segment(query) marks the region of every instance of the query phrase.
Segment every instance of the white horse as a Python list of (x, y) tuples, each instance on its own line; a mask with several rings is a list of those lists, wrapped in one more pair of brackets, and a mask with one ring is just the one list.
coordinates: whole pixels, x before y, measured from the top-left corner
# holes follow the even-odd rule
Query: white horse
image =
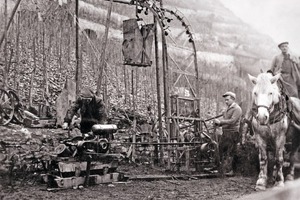
[(268, 157), (267, 146), (274, 150), (275, 160), (273, 175), (275, 179), (275, 186), (280, 187), (284, 187), (284, 178), (282, 170), (284, 160), (283, 158), (284, 148), (286, 141), (286, 136), (289, 124), (289, 121), (286, 109), (286, 103), (285, 98), (281, 95), (280, 90), (277, 84), (280, 74), (274, 76), (269, 73), (262, 73), (255, 77), (249, 75), (249, 78), (254, 85), (252, 92), (252, 107), (253, 117), (251, 122), (259, 151), (260, 170), (256, 186), (256, 190), (265, 190), (267, 183), (267, 171)]

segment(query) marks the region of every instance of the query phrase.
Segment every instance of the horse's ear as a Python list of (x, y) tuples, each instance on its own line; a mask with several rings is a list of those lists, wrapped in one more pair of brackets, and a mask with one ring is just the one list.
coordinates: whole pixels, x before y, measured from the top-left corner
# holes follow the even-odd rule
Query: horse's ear
[(257, 78), (249, 74), (248, 75), (248, 76), (250, 80), (253, 84), (256, 84), (257, 82)]
[(281, 74), (281, 73), (278, 74), (272, 77), (270, 81), (271, 81), (272, 85), (273, 84), (276, 82), (278, 82), (276, 81), (280, 78)]

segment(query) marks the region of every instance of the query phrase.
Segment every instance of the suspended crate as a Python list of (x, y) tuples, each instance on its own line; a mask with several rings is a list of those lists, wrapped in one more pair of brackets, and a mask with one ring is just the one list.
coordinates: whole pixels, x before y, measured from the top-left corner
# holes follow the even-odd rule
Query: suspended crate
[(128, 65), (144, 67), (151, 66), (152, 63), (151, 58), (151, 53), (153, 41), (154, 33), (153, 35), (154, 29), (154, 24), (150, 24), (142, 25), (140, 29), (139, 26), (137, 22), (137, 19), (131, 19), (123, 21), (123, 39), (122, 50), (124, 58), (124, 65)]

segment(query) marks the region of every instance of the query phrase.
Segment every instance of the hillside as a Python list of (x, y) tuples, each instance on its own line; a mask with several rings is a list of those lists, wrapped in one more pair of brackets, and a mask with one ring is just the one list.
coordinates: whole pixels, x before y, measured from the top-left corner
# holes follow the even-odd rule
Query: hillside
[[(202, 43), (197, 45), (199, 51), (212, 52), (217, 52), (226, 55), (233, 55), (236, 61), (241, 63), (242, 68), (247, 72), (257, 74), (262, 66), (253, 66), (253, 64), (262, 61), (267, 65), (276, 52), (276, 45), (270, 37), (258, 32), (250, 26), (239, 19), (218, 0), (205, 0), (199, 1), (195, 0), (189, 1), (179, 1), (167, 0), (166, 6), (176, 8), (182, 12), (189, 20), (196, 34), (197, 34), (197, 41)], [(266, 69), (270, 66), (266, 66), (262, 69)]]
[[(206, 54), (210, 52), (217, 53), (224, 55), (231, 55), (235, 57), (235, 61), (241, 63), (242, 69), (247, 72), (254, 74), (257, 74), (261, 68), (268, 69), (270, 64), (270, 60), (276, 53), (276, 45), (272, 39), (268, 36), (260, 33), (247, 24), (242, 21), (229, 10), (218, 0), (205, 0), (201, 1), (193, 0), (186, 1), (174, 0), (164, 0), (164, 7), (183, 13), (184, 15), (189, 21), (194, 31), (195, 39), (196, 37), (197, 50)], [(81, 3), (82, 7), (84, 13), (92, 13), (96, 16), (98, 16), (95, 20), (103, 24), (106, 14), (107, 2), (91, 0), (87, 0)], [(122, 20), (127, 19), (134, 16), (132, 11), (132, 7), (118, 4), (114, 6), (114, 13), (112, 14), (113, 26), (111, 27), (121, 30)], [(263, 63), (262, 65), (254, 66), (255, 63)], [(90, 14), (87, 18), (91, 19)], [(177, 28), (182, 29), (182, 27), (178, 27)], [(115, 34), (119, 36), (121, 34)], [(88, 14), (83, 15), (87, 16)]]
[[(164, 0), (164, 6), (176, 12), (183, 14), (190, 24), (195, 40), (197, 50), (198, 64), (201, 76), (201, 96), (207, 100), (207, 109), (214, 107), (209, 99), (219, 95), (217, 91), (233, 90), (243, 97), (247, 94), (245, 73), (257, 74), (261, 68), (267, 69), (271, 58), (275, 53), (275, 45), (271, 38), (258, 32), (243, 22), (217, 0), (189, 0), (185, 1), (177, 0)], [(14, 34), (17, 29), (17, 23), (13, 23), (13, 27), (9, 35), (10, 47), (14, 53), (11, 60), (16, 61), (16, 37), (20, 37), (19, 47), (23, 50), (19, 53), (21, 64), (17, 65), (13, 64), (10, 71), (10, 87), (15, 88), (26, 88), (19, 93), (23, 98), (27, 98), (29, 94), (30, 81), (34, 65), (37, 70), (35, 74), (36, 78), (33, 80), (34, 92), (37, 96), (34, 100), (39, 101), (45, 87), (49, 89), (54, 103), (57, 93), (63, 85), (66, 78), (74, 78), (75, 63), (74, 50), (74, 2), (66, 1), (55, 1), (43, 0), (35, 1), (23, 0), (19, 9), (22, 16), (20, 22), (21, 35)], [(118, 99), (125, 102), (124, 106), (131, 106), (130, 81), (125, 79), (130, 77), (130, 69), (122, 67), (123, 59), (121, 54), (122, 40), (122, 24), (124, 19), (135, 18), (135, 10), (133, 6), (114, 3), (111, 18), (107, 55), (108, 71), (106, 72), (108, 80), (107, 84), (110, 101), (118, 105)], [(86, 38), (86, 35), (81, 35), (82, 46), (83, 84), (95, 88), (96, 73), (99, 63), (103, 33), (109, 2), (102, 0), (86, 0), (79, 3), (79, 24), (82, 31), (88, 29), (95, 31), (97, 35), (97, 39), (93, 41)], [(146, 68), (140, 70), (142, 75), (135, 75), (136, 80), (142, 84), (138, 86), (138, 100), (142, 103), (141, 107), (147, 103), (147, 99), (151, 97), (151, 104), (155, 104), (156, 98), (155, 68)], [(177, 42), (186, 45), (187, 36), (181, 35), (184, 30), (181, 24), (173, 20), (169, 25), (169, 32), (178, 36)], [(169, 43), (169, 51), (176, 59), (186, 59), (181, 56), (190, 51), (176, 48)], [(143, 15), (144, 23), (152, 23), (152, 17)], [(8, 7), (10, 12), (16, 0), (8, 0)], [(42, 72), (46, 69), (50, 81), (44, 80)], [(17, 75), (18, 67), (22, 67), (21, 74)], [(1, 4), (1, 16), (3, 16), (3, 4)], [(1, 52), (2, 57), (0, 60), (3, 64), (3, 52)], [(69, 2), (60, 6), (58, 3)], [(41, 15), (43, 21), (37, 21), (40, 17)], [(37, 37), (36, 44), (32, 41)], [(3, 28), (3, 20), (0, 24)]]

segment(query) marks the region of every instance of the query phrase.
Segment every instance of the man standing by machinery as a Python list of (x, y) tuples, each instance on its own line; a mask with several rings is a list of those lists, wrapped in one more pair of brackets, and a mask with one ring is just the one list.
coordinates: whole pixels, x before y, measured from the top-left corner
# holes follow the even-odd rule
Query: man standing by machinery
[(113, 134), (117, 132), (117, 126), (114, 124), (105, 124), (107, 116), (103, 101), (98, 97), (88, 88), (83, 88), (78, 98), (77, 99), (68, 111), (64, 120), (63, 129), (67, 129), (70, 124), (73, 117), (79, 110), (81, 115), (80, 130), (84, 137), (74, 137), (61, 142), (61, 144), (56, 147), (56, 157), (53, 157), (51, 161), (51, 169), (47, 174), (46, 182), (53, 187), (68, 188), (77, 188), (82, 185), (87, 186), (91, 184), (108, 183), (121, 180), (122, 176), (117, 171), (119, 155), (110, 153), (110, 144), (113, 139)]
[(237, 145), (239, 141), (240, 137), (239, 133), (241, 116), (242, 116), (242, 110), (240, 106), (235, 102), (236, 98), (236, 94), (232, 92), (227, 92), (221, 96), (224, 97), (227, 108), (223, 115), (223, 119), (219, 120), (220, 119), (214, 119), (214, 124), (218, 126), (222, 126), (223, 133), (219, 141), (219, 147), (221, 167), (221, 173), (225, 172), (226, 173), (233, 173), (235, 169), (235, 162), (234, 160), (236, 155)]
[(98, 97), (88, 88), (83, 88), (79, 96), (68, 111), (64, 119), (63, 129), (67, 129), (71, 122), (74, 115), (80, 110), (81, 119), (80, 126), (80, 130), (82, 134), (88, 133), (92, 130), (92, 126), (96, 124), (105, 124), (107, 119), (107, 114), (105, 110), (105, 106), (103, 102), (103, 100)]

